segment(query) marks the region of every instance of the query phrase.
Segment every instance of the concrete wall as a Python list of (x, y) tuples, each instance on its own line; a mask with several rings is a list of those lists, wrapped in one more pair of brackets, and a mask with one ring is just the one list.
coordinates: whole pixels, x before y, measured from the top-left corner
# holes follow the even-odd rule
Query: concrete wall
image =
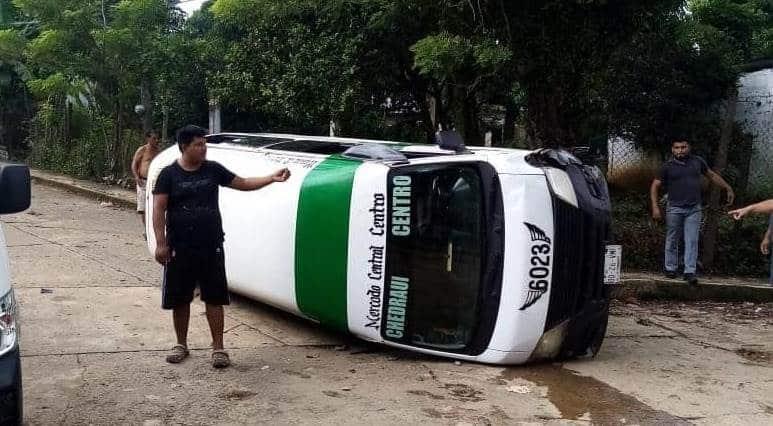
[(745, 131), (754, 135), (754, 141), (752, 159), (750, 165), (749, 189), (761, 190), (773, 184), (773, 69), (767, 69), (743, 75), (739, 80), (739, 93), (736, 116), (736, 121), (743, 127)]

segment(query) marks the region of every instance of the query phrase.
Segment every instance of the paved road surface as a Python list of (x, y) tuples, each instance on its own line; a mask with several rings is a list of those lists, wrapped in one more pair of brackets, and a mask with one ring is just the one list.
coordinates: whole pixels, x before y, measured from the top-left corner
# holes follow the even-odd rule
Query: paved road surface
[(585, 423), (620, 424), (626, 423), (773, 424), (773, 321), (771, 304), (616, 304), (607, 340), (597, 359), (558, 364), (507, 368), (453, 362), (364, 344), (345, 336), (332, 334), (270, 308), (238, 297), (227, 311), (226, 342), (235, 365), (223, 371), (213, 371), (208, 362), (209, 337), (201, 304), (196, 302), (192, 314), (191, 337), (192, 357), (176, 367), (163, 362), (164, 351), (173, 343), (170, 314), (159, 309), (159, 269), (147, 254), (136, 213), (36, 184), (32, 209), (24, 213), (3, 218), (18, 296), (22, 309), (22, 347), (24, 378), (25, 416), (28, 424), (238, 424), (273, 423), (377, 424), (418, 423), (441, 424)]

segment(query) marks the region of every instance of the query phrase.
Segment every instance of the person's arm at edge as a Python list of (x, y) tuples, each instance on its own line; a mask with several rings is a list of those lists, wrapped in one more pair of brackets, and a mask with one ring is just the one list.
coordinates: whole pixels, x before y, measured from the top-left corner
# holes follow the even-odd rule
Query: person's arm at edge
[(235, 177), (228, 186), (231, 188), (242, 191), (250, 191), (260, 189), (275, 182), (285, 182), (290, 176), (290, 171), (286, 168), (278, 170), (271, 175), (259, 177), (244, 178), (237, 176)]
[(767, 200), (728, 212), (734, 219), (738, 220), (750, 214), (755, 213), (773, 213), (773, 199), (769, 199)]

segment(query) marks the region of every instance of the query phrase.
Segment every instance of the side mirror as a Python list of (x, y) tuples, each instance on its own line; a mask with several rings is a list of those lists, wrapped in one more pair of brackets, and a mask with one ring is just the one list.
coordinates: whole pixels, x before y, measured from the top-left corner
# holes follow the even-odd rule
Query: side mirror
[(467, 152), (462, 138), (460, 134), (455, 131), (438, 131), (436, 134), (436, 142), (438, 146), (442, 149), (447, 150), (452, 150), (458, 153), (463, 153)]
[(0, 214), (18, 213), (29, 208), (31, 200), (30, 175), (29, 168), (25, 165), (18, 164), (0, 163)]

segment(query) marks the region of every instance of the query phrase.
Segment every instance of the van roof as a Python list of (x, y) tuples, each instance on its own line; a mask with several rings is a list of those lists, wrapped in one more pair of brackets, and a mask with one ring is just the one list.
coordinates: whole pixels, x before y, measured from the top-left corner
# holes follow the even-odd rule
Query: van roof
[[(238, 144), (234, 139), (245, 138), (266, 139), (265, 143), (243, 145), (255, 148), (270, 148), (274, 145), (296, 141), (307, 141), (330, 142), (353, 146), (369, 144), (392, 145), (394, 149), (405, 154), (412, 154), (423, 157), (455, 155), (454, 151), (442, 149), (436, 145), (424, 144), (411, 144), (403, 142), (357, 138), (336, 137), (273, 133), (251, 133), (225, 132), (207, 135), (208, 142), (215, 143), (228, 142)], [(473, 146), (467, 148), (472, 151), (467, 154), (483, 153), (488, 154), (515, 154), (526, 155), (531, 151), (506, 148)]]

